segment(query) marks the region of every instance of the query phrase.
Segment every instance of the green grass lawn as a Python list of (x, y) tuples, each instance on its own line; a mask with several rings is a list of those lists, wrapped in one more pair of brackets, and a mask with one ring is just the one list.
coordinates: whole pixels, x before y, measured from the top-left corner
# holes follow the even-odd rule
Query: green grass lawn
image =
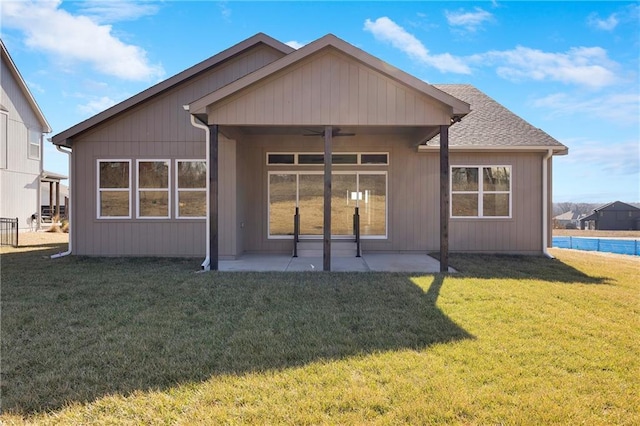
[(640, 353), (638, 340), (640, 300), (639, 259), (556, 250), (557, 260), (530, 257), (451, 255), (451, 264), (461, 272), (453, 275), (426, 275), (373, 273), (196, 273), (198, 260), (141, 259), (47, 258), (55, 246), (2, 250), (1, 356), (2, 424), (52, 424), (400, 424), (460, 423), (465, 424), (640, 424)]

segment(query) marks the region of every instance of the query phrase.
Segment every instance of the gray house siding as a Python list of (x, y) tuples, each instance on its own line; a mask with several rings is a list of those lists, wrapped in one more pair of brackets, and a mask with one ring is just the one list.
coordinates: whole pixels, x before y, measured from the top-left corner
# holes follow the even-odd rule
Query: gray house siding
[[(171, 173), (175, 176), (175, 159), (205, 159), (205, 132), (191, 125), (189, 114), (182, 109), (184, 105), (280, 57), (282, 53), (261, 44), (231, 59), (209, 72), (196, 77), (78, 136), (73, 139), (73, 175), (83, 177), (74, 181), (72, 192), (75, 232), (72, 233), (74, 253), (84, 255), (117, 256), (203, 256), (205, 248), (205, 219), (174, 219), (174, 206), (170, 206), (171, 219), (122, 219), (98, 219), (96, 199), (97, 178), (96, 169), (98, 160), (121, 159), (131, 160), (133, 168), (137, 159), (171, 159)], [(224, 257), (235, 256), (238, 251), (236, 240), (235, 215), (235, 142), (221, 138), (219, 160), (221, 181), (220, 244), (220, 255)], [(172, 184), (170, 199), (176, 200), (175, 188)], [(134, 178), (131, 190), (134, 196), (137, 189)]]

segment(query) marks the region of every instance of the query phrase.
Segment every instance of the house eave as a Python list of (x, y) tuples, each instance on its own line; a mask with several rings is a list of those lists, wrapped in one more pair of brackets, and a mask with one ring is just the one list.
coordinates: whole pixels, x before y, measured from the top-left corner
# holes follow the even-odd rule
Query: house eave
[[(554, 155), (568, 155), (568, 148), (564, 146), (494, 146), (469, 146), (471, 145), (463, 146), (455, 146), (449, 145), (449, 151), (474, 152), (511, 152), (515, 151), (520, 152), (547, 152), (552, 149)], [(426, 145), (422, 144), (417, 146), (417, 152), (438, 152), (440, 149), (439, 145)]]
[(226, 61), (259, 44), (263, 44), (279, 51), (286, 55), (296, 50), (289, 46), (263, 33), (259, 33), (251, 37), (157, 84), (153, 86), (70, 128), (52, 137), (52, 142), (56, 145), (71, 147), (70, 140), (77, 135), (93, 128), (114, 117), (135, 107), (148, 100), (160, 95), (184, 82), (194, 78), (212, 68)]

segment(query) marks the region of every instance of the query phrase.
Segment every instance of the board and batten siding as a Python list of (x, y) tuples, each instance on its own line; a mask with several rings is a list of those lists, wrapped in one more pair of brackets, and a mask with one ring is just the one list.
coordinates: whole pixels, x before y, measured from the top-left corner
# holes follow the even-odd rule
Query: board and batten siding
[(448, 124), (451, 116), (451, 108), (447, 107), (430, 97), (358, 62), (333, 49), (327, 49), (286, 68), (241, 90), (237, 93), (207, 107), (209, 123), (225, 125), (355, 125), (414, 125), (423, 126)]
[(449, 246), (451, 251), (464, 252), (495, 252), (529, 254), (540, 254), (542, 250), (542, 161), (543, 153), (475, 153), (463, 154), (455, 153), (450, 156), (450, 165), (455, 166), (510, 165), (512, 174), (512, 217), (507, 219), (497, 218), (473, 219), (451, 218), (449, 224)]
[(30, 128), (42, 135), (43, 127), (5, 61), (3, 56), (0, 75), (1, 81), (1, 89), (0, 102), (6, 111), (1, 112), (6, 118), (6, 145), (0, 154), (3, 157), (0, 162), (0, 217), (18, 218), (19, 230), (25, 230), (30, 229), (30, 216), (39, 211), (39, 184), (41, 168), (42, 142), (40, 142), (40, 159), (29, 158), (28, 152), (29, 148), (28, 139)]
[[(75, 254), (98, 256), (153, 256), (204, 257), (206, 250), (206, 224), (204, 219), (175, 219), (175, 159), (205, 159), (205, 132), (191, 125), (189, 113), (182, 106), (279, 58), (284, 54), (268, 46), (259, 45), (228, 60), (214, 69), (193, 78), (129, 110), (74, 138), (72, 162), (74, 181), (72, 189), (73, 217), (73, 250)], [(171, 159), (170, 219), (135, 219), (136, 181), (132, 178), (132, 219), (97, 219), (97, 162), (99, 160), (130, 159), (133, 171), (137, 159)], [(220, 222), (220, 257), (234, 257), (237, 253), (236, 227), (229, 227), (228, 223), (234, 223), (236, 203), (235, 142), (221, 136), (219, 152)]]
[[(354, 167), (349, 170), (388, 170), (388, 239), (362, 239), (362, 252), (430, 252), (439, 250), (439, 153), (416, 153), (414, 139), (400, 135), (354, 136), (334, 139), (334, 152), (389, 152), (390, 162), (388, 167)], [(510, 165), (512, 169), (512, 217), (505, 219), (451, 219), (449, 237), (450, 250), (456, 252), (501, 252), (527, 254), (539, 254), (542, 250), (542, 228), (540, 213), (542, 209), (541, 166), (542, 153), (451, 153), (450, 165)], [(266, 252), (291, 253), (292, 241), (288, 239), (268, 239), (268, 170), (292, 170), (286, 166), (266, 166), (266, 152), (322, 152), (322, 140), (302, 137), (248, 136), (238, 141), (238, 221), (245, 225), (238, 233), (246, 252)], [(298, 167), (294, 169), (322, 171), (319, 167)], [(347, 169), (335, 166), (334, 171)]]

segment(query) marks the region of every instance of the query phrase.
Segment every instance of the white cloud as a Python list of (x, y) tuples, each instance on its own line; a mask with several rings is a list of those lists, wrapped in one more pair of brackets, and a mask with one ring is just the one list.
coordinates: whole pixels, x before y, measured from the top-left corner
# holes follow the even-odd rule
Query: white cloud
[[(636, 176), (640, 174), (640, 145), (635, 141), (629, 141), (616, 143), (610, 142), (595, 141), (582, 139), (570, 139), (570, 140), (561, 141), (570, 147), (570, 155), (563, 159), (563, 162), (579, 165), (584, 176), (596, 175), (601, 176), (619, 176), (634, 175)], [(639, 184), (636, 179), (635, 185)]]
[(27, 85), (32, 92), (34, 92), (45, 93), (45, 89), (39, 84), (32, 81), (26, 81)]
[(510, 80), (549, 80), (595, 88), (599, 88), (617, 83), (618, 79), (614, 71), (617, 67), (616, 63), (608, 58), (606, 50), (599, 47), (575, 47), (564, 53), (552, 53), (526, 47), (519, 46), (512, 50), (502, 51), (494, 51), (472, 56), (471, 61), (484, 65), (493, 64), (497, 66), (497, 75)]
[(636, 127), (640, 125), (640, 98), (638, 93), (630, 92), (622, 93), (610, 93), (600, 96), (585, 97), (584, 95), (578, 94), (557, 93), (541, 98), (534, 100), (532, 104), (534, 107), (546, 109), (548, 113), (557, 116), (568, 116), (573, 115), (590, 116), (601, 119), (605, 119), (618, 125), (625, 126), (634, 126)]
[(231, 19), (232, 11), (228, 6), (228, 2), (226, 1), (217, 1), (217, 5), (223, 18), (226, 20), (224, 21), (230, 22)]
[(142, 0), (112, 0), (108, 1), (100, 0), (85, 0), (77, 5), (81, 14), (89, 17), (96, 22), (100, 23), (124, 21), (129, 20), (135, 20), (144, 16), (155, 15), (158, 11), (158, 6)]
[(616, 13), (610, 14), (608, 18), (602, 19), (595, 13), (592, 13), (587, 19), (587, 23), (592, 27), (598, 29), (607, 31), (611, 31), (615, 29), (619, 23), (619, 20)]
[(284, 43), (287, 45), (297, 50), (305, 45), (306, 45), (306, 43), (302, 43), (294, 40)]
[(78, 111), (85, 115), (90, 116), (94, 115), (116, 104), (116, 101), (104, 95), (103, 97), (91, 99), (87, 103), (82, 105), (78, 105)]
[(430, 54), (428, 49), (414, 36), (387, 17), (381, 17), (373, 21), (366, 19), (364, 26), (364, 30), (372, 33), (376, 39), (390, 44), (395, 48), (399, 49), (413, 59), (419, 61), (425, 65), (433, 67), (442, 72), (450, 72), (462, 74), (470, 74), (471, 70), (462, 60), (448, 53), (434, 55)]
[(73, 15), (59, 7), (61, 2), (57, 0), (42, 0), (44, 1), (2, 2), (2, 20), (5, 25), (21, 30), (26, 35), (25, 44), (31, 48), (49, 53), (62, 63), (86, 62), (99, 72), (127, 80), (155, 80), (163, 75), (164, 71), (160, 65), (150, 64), (143, 49), (137, 46), (124, 43), (112, 34), (112, 26), (98, 24), (87, 16)]
[(461, 9), (455, 12), (445, 11), (445, 14), (448, 24), (453, 27), (459, 27), (468, 32), (476, 32), (482, 24), (493, 20), (493, 15), (490, 13), (478, 7), (477, 6), (473, 12), (465, 11)]

